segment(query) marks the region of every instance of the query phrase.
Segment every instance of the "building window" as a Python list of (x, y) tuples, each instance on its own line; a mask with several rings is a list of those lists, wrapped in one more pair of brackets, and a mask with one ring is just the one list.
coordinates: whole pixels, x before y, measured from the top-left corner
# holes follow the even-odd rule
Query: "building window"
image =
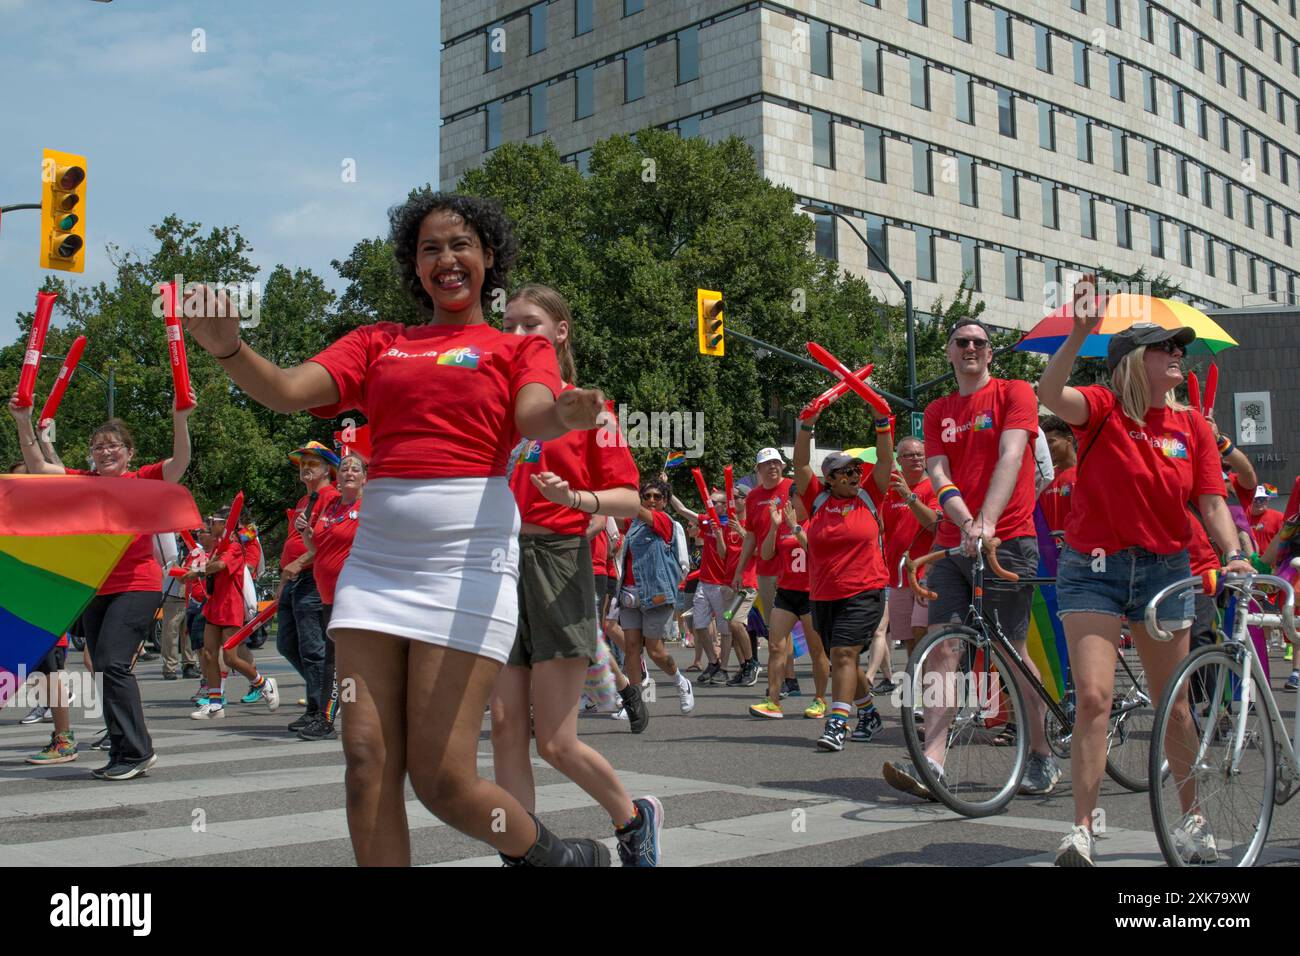
[(1077, 158), (1081, 161), (1088, 163), (1093, 163), (1092, 125), (1088, 117), (1080, 115), (1076, 117), (1076, 132)]
[(864, 90), (878, 94), (882, 94), (882, 67), (879, 42), (865, 38), (861, 41), (862, 83)]
[(1015, 170), (1005, 166), (1002, 170), (1002, 211), (1004, 215), (1011, 218), (1018, 219), (1020, 214), (1019, 191), (1018, 186), (1019, 180)]
[(1257, 260), (1252, 257), (1247, 257), (1248, 285), (1249, 291), (1253, 294), (1258, 293)]
[(1007, 248), (1004, 252), (1004, 272), (1005, 294), (1008, 299), (1019, 300), (1023, 299), (1021, 260), (1019, 252)]
[(1162, 224), (1162, 220), (1158, 213), (1152, 212), (1148, 214), (1151, 237), (1151, 254), (1159, 258), (1164, 258), (1164, 248)]
[(910, 57), (911, 102), (913, 106), (925, 110), (930, 110), (930, 97), (929, 68), (927, 62), (919, 57)]
[(590, 149), (579, 151), (574, 157), (575, 165), (581, 175), (588, 176), (592, 150)]
[(1283, 224), (1283, 236), (1284, 242), (1287, 247), (1292, 247), (1293, 243), (1291, 220), (1291, 214), (1285, 210), (1281, 212)]
[(926, 0), (907, 0), (907, 15), (909, 20), (923, 26), (927, 25), (927, 19)]
[(1234, 218), (1233, 193), (1232, 183), (1225, 179), (1223, 185), (1224, 185), (1223, 194), (1224, 200), (1223, 204), (1225, 217), (1231, 220)]
[(1087, 44), (1081, 41), (1073, 40), (1074, 77), (1075, 83), (1086, 88), (1089, 86), (1088, 51)]
[(1056, 147), (1055, 130), (1053, 119), (1053, 112), (1050, 104), (1041, 100), (1038, 104), (1039, 147), (1053, 152)]
[(981, 290), (981, 281), (979, 265), (978, 247), (974, 238), (962, 237), (959, 241), (961, 249), (961, 255), (963, 276), (962, 285), (976, 292)]
[(935, 247), (933, 229), (919, 226), (915, 228), (916, 256), (916, 271), (918, 279), (932, 282), (936, 281), (935, 259)]
[(1244, 36), (1244, 4), (1239, 0), (1234, 5), (1234, 28), (1236, 33), (1240, 36)]
[(1143, 69), (1144, 107), (1148, 113), (1158, 114), (1158, 108), (1155, 75)]
[(879, 128), (868, 126), (864, 130), (864, 146), (866, 178), (875, 181), (883, 183), (887, 181), (886, 176), (886, 166), (885, 139), (883, 131)]
[(1243, 194), (1245, 214), (1245, 225), (1251, 229), (1255, 228), (1253, 208), (1254, 204), (1254, 198), (1251, 192), (1243, 190)]
[(624, 55), (624, 64), (625, 104), (643, 98), (645, 90), (645, 47), (639, 47), (628, 50)]
[(500, 145), (502, 140), (502, 129), (501, 118), (502, 104), (499, 100), (485, 105), (485, 150), (493, 150)]
[(867, 243), (869, 247), (868, 264), (869, 269), (883, 271), (888, 264), (889, 259), (886, 228), (882, 217), (868, 214), (865, 218)]
[(1212, 209), (1212, 175), (1209, 169), (1203, 169), (1201, 177), (1201, 200), (1204, 206)]
[(1081, 236), (1088, 239), (1096, 239), (1095, 206), (1095, 200), (1091, 193), (1085, 192), (1079, 192), (1080, 208)]
[(645, 0), (624, 0), (623, 4), (624, 14), (625, 17), (641, 12), (645, 9)]
[(1048, 73), (1052, 73), (1051, 38), (1051, 34), (1045, 25), (1035, 24), (1035, 33), (1036, 66), (1038, 70)]
[(960, 121), (971, 125), (975, 124), (973, 94), (973, 85), (971, 77), (962, 73), (954, 73), (955, 105), (956, 118)]
[(1173, 91), (1173, 117), (1175, 124), (1181, 127), (1185, 127), (1184, 96), (1182, 89), (1175, 87)]
[(1154, 142), (1148, 141), (1146, 145), (1147, 147), (1147, 172), (1148, 182), (1153, 185), (1159, 186), (1161, 182), (1159, 148)]
[(1208, 108), (1205, 102), (1202, 101), (1197, 103), (1197, 129), (1199, 137), (1203, 139), (1208, 139)]
[(575, 19), (574, 36), (580, 36), (592, 31), (594, 24), (594, 0), (575, 0)]
[(1256, 15), (1255, 21), (1254, 40), (1257, 49), (1263, 51), (1263, 21), (1261, 17)]
[(1206, 274), (1211, 277), (1216, 277), (1216, 267), (1214, 245), (1214, 241), (1208, 234), (1203, 236)]
[(1267, 238), (1274, 239), (1273, 218), (1273, 205), (1265, 201), (1263, 206), (1265, 219), (1265, 233)]
[(1147, 42), (1153, 42), (1153, 14), (1149, 3), (1145, 0), (1138, 0), (1138, 15), (1139, 27), (1141, 39)]
[(998, 104), (999, 128), (1000, 134), (1011, 138), (1016, 138), (1016, 130), (1014, 98), (1010, 90), (1000, 88), (997, 90)]
[(1109, 25), (1116, 28), (1122, 28), (1121, 7), (1120, 0), (1107, 0), (1106, 7), (1106, 17)]
[(1251, 159), (1251, 145), (1250, 132), (1247, 128), (1243, 126), (1240, 131), (1241, 147), (1241, 154), (1243, 159)]
[(815, 251), (818, 256), (834, 261), (838, 261), (836, 228), (835, 217), (828, 214), (815, 215)]
[(1077, 12), (1084, 14), (1086, 14), (1086, 0), (1071, 0), (1071, 8)]
[(834, 155), (833, 124), (830, 114), (819, 110), (811, 110), (813, 133), (814, 157), (815, 165), (834, 169)]
[(681, 119), (678, 124), (678, 129), (680, 137), (684, 139), (694, 138), (700, 136), (700, 126), (701, 120), (698, 115)]
[(932, 179), (932, 170), (929, 145), (921, 141), (913, 141), (912, 148), (914, 191), (930, 196), (933, 192)]
[(966, 42), (971, 42), (970, 13), (970, 0), (953, 0), (953, 36)]
[(1007, 11), (995, 8), (995, 49), (997, 54), (1013, 59), (1012, 19)]
[(1117, 244), (1124, 249), (1132, 249), (1130, 218), (1130, 210), (1128, 206), (1118, 202), (1115, 207)]
[(1170, 18), (1169, 23), (1170, 51), (1176, 58), (1181, 58), (1182, 51), (1180, 23), (1177, 19)]
[(831, 33), (827, 24), (816, 20), (809, 21), (811, 53), (811, 73), (832, 79), (832, 60)]
[(577, 70), (575, 74), (575, 121), (594, 115), (594, 66), (588, 66)]
[(1113, 98), (1122, 102), (1125, 101), (1123, 64), (1119, 57), (1108, 53), (1110, 90), (1110, 94)]
[(1193, 46), (1194, 66), (1197, 71), (1203, 73), (1205, 72), (1204, 48), (1204, 39), (1200, 34), (1196, 34), (1194, 40)]
[(1220, 141), (1221, 149), (1225, 152), (1230, 152), (1230, 135), (1229, 118), (1226, 113), (1220, 113)]
[(529, 136), (540, 134), (547, 129), (548, 99), (547, 83), (541, 83), (531, 88), (529, 92)]
[(962, 204), (973, 207), (978, 207), (978, 197), (977, 166), (972, 156), (958, 156), (959, 188), (959, 197)]
[(1189, 268), (1193, 266), (1192, 241), (1192, 234), (1189, 228), (1185, 225), (1180, 225), (1180, 257), (1182, 265)]
[(1226, 53), (1221, 49), (1216, 52), (1216, 79), (1219, 85), (1226, 88), (1227, 80)]
[(1128, 175), (1128, 165), (1125, 136), (1121, 130), (1113, 128), (1111, 133), (1113, 152), (1113, 165), (1114, 171), (1123, 175)]
[(1226, 254), (1228, 269), (1228, 279), (1230, 284), (1234, 286), (1238, 285), (1238, 277), (1236, 263), (1236, 250), (1230, 247), (1226, 250)]
[(485, 72), (490, 72), (503, 66), (506, 41), (504, 23), (499, 22), (488, 27), (485, 33), (486, 61), (486, 67)]
[(1059, 215), (1057, 189), (1054, 183), (1046, 180), (1041, 182), (1042, 190), (1042, 204), (1043, 210), (1042, 221), (1044, 226), (1054, 229), (1059, 228)]
[(699, 27), (691, 27), (678, 33), (676, 42), (677, 50), (677, 84), (687, 83), (699, 78)]
[(1247, 89), (1247, 68), (1244, 63), (1239, 62), (1237, 71), (1238, 79), (1238, 95), (1241, 99), (1246, 100), (1248, 96)]
[(547, 2), (540, 2), (529, 8), (529, 55), (544, 51), (547, 47)]

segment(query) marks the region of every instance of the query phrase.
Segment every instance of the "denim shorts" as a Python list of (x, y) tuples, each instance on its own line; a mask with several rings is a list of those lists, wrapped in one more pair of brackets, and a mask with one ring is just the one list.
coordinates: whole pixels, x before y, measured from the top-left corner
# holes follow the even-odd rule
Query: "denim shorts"
[[(1097, 613), (1126, 618), (1134, 622), (1143, 623), (1147, 604), (1162, 588), (1192, 576), (1187, 550), (1168, 555), (1159, 555), (1137, 548), (1127, 549), (1095, 558), (1067, 546), (1060, 553), (1057, 582), (1058, 616), (1062, 618), (1071, 613)], [(1174, 630), (1188, 627), (1194, 618), (1194, 593), (1189, 589), (1166, 601), (1158, 608), (1158, 621), (1164, 629)]]

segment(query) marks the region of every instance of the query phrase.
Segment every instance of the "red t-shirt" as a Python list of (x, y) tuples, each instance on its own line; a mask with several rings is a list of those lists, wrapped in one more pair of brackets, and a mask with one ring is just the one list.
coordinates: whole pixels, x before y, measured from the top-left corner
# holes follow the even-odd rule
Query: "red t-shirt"
[[(296, 527), (296, 514), (305, 514), (310, 498), (310, 493), (303, 495), (294, 507), (295, 515), (288, 517), (288, 534), (281, 552), (280, 564), (281, 568), (305, 554), (307, 549)], [(339, 492), (335, 486), (327, 484), (319, 490), (317, 499), (313, 507), (312, 515), (313, 521), (339, 497)]]
[[(892, 585), (906, 587), (905, 578), (900, 580), (898, 568), (905, 552), (909, 552), (914, 559), (931, 552), (935, 532), (923, 529), (902, 496), (898, 495), (891, 485), (882, 505), (881, 515), (885, 525), (885, 566)], [(922, 503), (938, 513), (940, 508), (928, 477), (924, 477), (910, 489), (916, 494)]]
[(357, 499), (350, 507), (344, 507), (341, 497), (336, 497), (327, 508), (321, 510), (320, 517), (313, 526), (316, 552), (311, 571), (314, 576), (322, 603), (326, 605), (332, 605), (337, 581), (350, 550), (357, 531), (361, 498)]
[(1172, 554), (1189, 547), (1192, 540), (1191, 516), (1187, 506), (1204, 494), (1225, 495), (1219, 455), (1209, 427), (1203, 416), (1191, 410), (1149, 409), (1142, 427), (1125, 415), (1114, 392), (1106, 386), (1088, 386), (1078, 389), (1088, 403), (1088, 425), (1073, 429), (1080, 447), (1088, 447), (1089, 481), (1075, 481), (1072, 511), (1066, 529), (1066, 543), (1085, 554), (1099, 548), (1109, 553), (1136, 547), (1157, 554)]
[[(790, 478), (782, 478), (776, 487), (770, 490), (758, 485), (746, 496), (746, 516), (743, 527), (755, 536), (755, 555), (761, 554), (761, 546), (771, 526), (770, 502), (774, 499), (779, 500), (779, 507), (783, 508), (789, 499), (793, 482)], [(767, 561), (758, 556), (756, 564), (756, 575), (767, 576), (779, 575), (781, 563), (779, 553)]]
[(312, 409), (312, 413), (327, 418), (355, 408), (368, 417), (373, 450), (369, 478), (491, 477), (505, 475), (508, 456), (520, 439), (514, 424), (514, 398), (524, 385), (538, 381), (558, 396), (561, 387), (554, 349), (544, 335), (510, 336), (485, 323), (470, 325), (403, 325), (396, 323), (380, 323), (355, 329), (311, 359), (326, 368), (338, 387), (340, 398), (336, 404)]
[[(671, 546), (673, 538), (673, 522), (670, 516), (664, 511), (654, 511), (652, 515), (652, 530), (661, 537)], [(624, 559), (624, 586), (631, 587), (635, 586), (632, 556), (630, 546), (626, 552)]]
[[(720, 557), (717, 552), (716, 541), (713, 531), (712, 521), (706, 517), (706, 513), (700, 513), (698, 520), (701, 532), (702, 546), (699, 583), (730, 586), (730, 578), (726, 576), (726, 569), (730, 554), (730, 548), (728, 544), (726, 557)], [(727, 538), (724, 525), (724, 544)]]
[[(879, 526), (871, 511), (859, 497), (839, 498), (833, 495), (813, 514), (813, 505), (823, 486), (814, 475), (801, 498), (810, 516), (804, 527), (809, 547), (809, 567), (810, 595), (813, 600), (832, 600), (853, 596), (865, 591), (887, 587), (889, 582), (879, 541)], [(879, 511), (885, 496), (871, 480), (862, 485)]]
[(778, 576), (777, 585), (778, 589), (805, 592), (809, 592), (808, 557), (807, 551), (800, 545), (796, 536), (792, 534), (786, 534), (778, 537), (775, 559), (778, 564)]
[(1252, 530), (1259, 553), (1263, 553), (1281, 528), (1283, 521), (1283, 514), (1275, 509), (1267, 508), (1259, 515), (1249, 515)]
[(1071, 511), (1073, 497), (1073, 486), (1076, 478), (1077, 466), (1072, 466), (1057, 473), (1052, 481), (1038, 498), (1050, 531), (1063, 531), (1066, 525)]
[(1248, 513), (1253, 502), (1257, 485), (1247, 488), (1239, 481), (1238, 476), (1234, 473), (1230, 473), (1230, 479), (1232, 487), (1242, 508)]
[[(550, 502), (536, 488), (530, 478), (542, 472), (552, 472), (568, 482), (572, 490), (598, 491), (610, 488), (637, 488), (640, 473), (624, 441), (610, 441), (610, 436), (622, 433), (603, 429), (572, 431), (556, 439), (521, 443), (520, 454), (511, 473), (510, 482), (523, 522), (541, 526), (556, 534), (583, 535), (591, 518), (590, 514)], [(574, 386), (565, 383), (563, 391), (573, 390)], [(612, 402), (606, 408), (613, 413)]]
[(214, 556), (226, 564), (226, 568), (210, 576), (212, 581), (211, 595), (204, 609), (204, 617), (208, 622), (221, 627), (242, 627), (245, 622), (245, 608), (243, 594), (243, 584), (245, 561), (244, 550), (237, 540), (231, 540)]
[[(991, 378), (987, 385), (968, 396), (953, 393), (929, 404), (924, 411), (924, 439), (927, 456), (947, 455), (950, 475), (972, 516), (979, 513), (998, 459), (1001, 434), (1016, 429), (1028, 432), (1026, 447), (1012, 492), (996, 526), (995, 535), (1003, 541), (1036, 534), (1033, 519), (1034, 499), (1034, 440), (1038, 430), (1037, 399), (1030, 385), (1025, 381)], [(936, 539), (937, 547), (950, 548), (960, 543), (960, 530), (950, 520), (941, 523)]]
[(1211, 543), (1207, 532), (1201, 520), (1189, 507), (1188, 512), (1190, 521), (1191, 537), (1188, 548), (1192, 574), (1199, 575), (1220, 568), (1222, 564), (1216, 551)]
[[(726, 556), (723, 573), (724, 579), (723, 584), (730, 588), (738, 566), (744, 540), (743, 525), (729, 521), (723, 533), (726, 545)], [(757, 588), (757, 551), (755, 551), (747, 562), (742, 575), (742, 588)], [(716, 559), (716, 543), (713, 551)]]
[[(103, 595), (141, 591), (162, 591), (162, 569), (154, 556), (152, 535), (139, 535), (132, 541), (97, 593)], [(163, 481), (162, 462), (142, 466), (139, 470), (125, 472), (120, 478), (136, 478)], [(103, 477), (96, 472), (67, 468), (67, 475)]]
[(603, 528), (590, 541), (590, 549), (592, 557), (593, 574), (598, 577), (609, 575), (609, 538)]

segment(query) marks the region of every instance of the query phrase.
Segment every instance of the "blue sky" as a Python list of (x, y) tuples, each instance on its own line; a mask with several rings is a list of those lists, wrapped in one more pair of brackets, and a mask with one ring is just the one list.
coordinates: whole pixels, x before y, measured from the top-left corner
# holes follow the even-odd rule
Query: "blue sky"
[[(386, 233), (386, 210), (415, 185), (438, 182), (440, 0), (348, 0), (116, 0), (0, 0), (6, 49), (0, 65), (0, 205), (38, 201), (40, 152), (44, 146), (88, 156), (86, 272), (73, 280), (92, 284), (113, 278), (105, 245), (147, 252), (152, 241), (147, 229), (171, 212), (206, 225), (237, 225), (254, 248), (252, 257), (265, 276), (275, 264), (311, 268), (338, 291), (342, 285), (329, 260), (345, 258), (357, 240)], [(0, 228), (0, 345), (17, 338), (16, 312), (31, 310), (44, 272), (37, 266), (39, 213), (24, 210), (6, 215)], [(355, 159), (356, 182), (342, 182), (343, 162)], [(207, 52), (194, 52), (196, 30), (202, 30)]]

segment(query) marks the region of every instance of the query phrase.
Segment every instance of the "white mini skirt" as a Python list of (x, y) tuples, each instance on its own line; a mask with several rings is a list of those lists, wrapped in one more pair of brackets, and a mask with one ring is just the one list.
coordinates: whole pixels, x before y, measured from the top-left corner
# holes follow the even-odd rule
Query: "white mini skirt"
[(505, 477), (434, 479), (378, 478), (366, 484), (355, 540), (339, 578), (328, 630), (331, 636), (345, 629), (372, 631), (452, 648), (505, 663), (515, 642), (518, 616), (519, 512)]

